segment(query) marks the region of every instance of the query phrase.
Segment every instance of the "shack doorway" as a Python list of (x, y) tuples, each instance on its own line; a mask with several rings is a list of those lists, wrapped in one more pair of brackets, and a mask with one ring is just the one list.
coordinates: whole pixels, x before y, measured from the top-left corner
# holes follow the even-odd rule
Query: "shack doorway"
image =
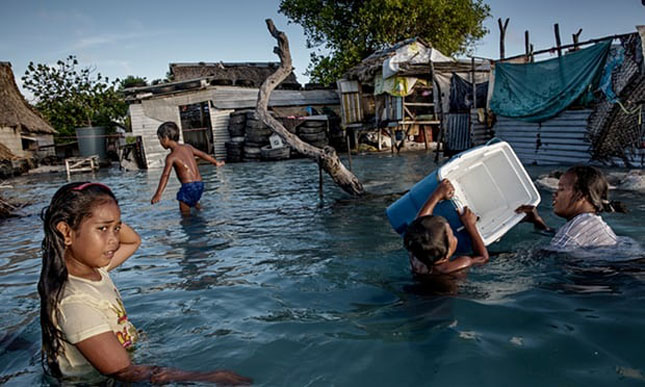
[(213, 154), (213, 136), (210, 116), (209, 101), (192, 104), (179, 106), (182, 132), (184, 143), (189, 144), (198, 149), (208, 154)]

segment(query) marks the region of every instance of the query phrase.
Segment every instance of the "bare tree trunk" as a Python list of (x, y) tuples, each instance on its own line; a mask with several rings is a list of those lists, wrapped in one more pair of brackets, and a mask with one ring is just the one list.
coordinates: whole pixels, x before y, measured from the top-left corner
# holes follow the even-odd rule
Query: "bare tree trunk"
[(278, 134), (289, 146), (305, 156), (316, 160), (331, 177), (337, 185), (347, 192), (355, 196), (359, 196), (365, 193), (363, 186), (356, 176), (342, 164), (335, 150), (329, 145), (321, 149), (306, 143), (293, 134), (287, 131), (285, 127), (268, 113), (268, 103), (270, 95), (277, 85), (289, 76), (293, 69), (288, 40), (284, 33), (276, 29), (271, 19), (266, 19), (267, 26), (271, 34), (278, 41), (278, 47), (274, 47), (274, 51), (279, 57), (281, 61), (280, 67), (264, 81), (260, 88), (256, 108), (257, 113), (264, 123), (270, 127), (274, 133)]

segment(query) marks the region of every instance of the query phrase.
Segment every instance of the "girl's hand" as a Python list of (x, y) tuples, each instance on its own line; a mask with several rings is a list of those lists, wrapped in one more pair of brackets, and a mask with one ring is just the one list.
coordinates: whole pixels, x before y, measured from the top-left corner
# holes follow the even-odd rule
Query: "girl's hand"
[(445, 179), (440, 182), (440, 183), (436, 189), (435, 192), (438, 197), (439, 200), (447, 200), (451, 199), (454, 195), (454, 191), (455, 191), (454, 187), (449, 180)]

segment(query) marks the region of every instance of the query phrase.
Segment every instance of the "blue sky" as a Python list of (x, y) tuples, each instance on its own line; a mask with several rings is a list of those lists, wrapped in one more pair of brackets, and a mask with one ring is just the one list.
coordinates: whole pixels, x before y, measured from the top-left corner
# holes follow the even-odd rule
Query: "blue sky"
[[(304, 73), (308, 65), (310, 51), (306, 48), (303, 30), (299, 25), (289, 24), (284, 16), (277, 13), (279, 0), (211, 0), (199, 1), (135, 0), (87, 1), (65, 0), (56, 1), (0, 0), (0, 61), (10, 61), (18, 84), (30, 60), (36, 63), (53, 63), (71, 54), (77, 55), (81, 65), (92, 65), (101, 73), (112, 78), (130, 75), (143, 76), (150, 80), (164, 77), (170, 62), (241, 62), (278, 60), (272, 51), (275, 41), (269, 34), (264, 23), (265, 18), (272, 18), (279, 29), (285, 31), (290, 41), (291, 50), (298, 80), (303, 83), (308, 80)], [(491, 32), (476, 46), (475, 55), (497, 58), (499, 54), (499, 34), (497, 18), (510, 18), (506, 39), (506, 56), (523, 53), (524, 47), (524, 30), (528, 29), (536, 50), (554, 46), (553, 23), (559, 23), (563, 44), (571, 43), (571, 34), (582, 28), (581, 40), (634, 31), (634, 25), (645, 24), (645, 8), (639, 0), (489, 0), (492, 16), (484, 23)]]

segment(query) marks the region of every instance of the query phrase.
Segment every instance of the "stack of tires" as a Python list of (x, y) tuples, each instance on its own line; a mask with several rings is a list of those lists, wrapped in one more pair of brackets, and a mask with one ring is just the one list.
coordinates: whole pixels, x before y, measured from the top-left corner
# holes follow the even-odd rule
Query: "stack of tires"
[(243, 161), (244, 157), (244, 137), (234, 137), (229, 141), (225, 143), (227, 155), (227, 162), (239, 162)]
[(321, 148), (329, 144), (329, 142), (326, 131), (327, 123), (326, 121), (307, 120), (297, 127), (297, 131), (296, 132), (299, 138), (305, 142), (317, 147)]
[(255, 111), (248, 111), (246, 114), (245, 139), (244, 152), (244, 161), (256, 161), (261, 159), (261, 148), (266, 145), (269, 145), (270, 142), (269, 138), (273, 131), (260, 120)]
[(290, 147), (287, 145), (283, 145), (279, 147), (272, 147), (272, 145), (266, 145), (261, 148), (261, 159), (265, 161), (272, 161), (285, 160), (290, 158)]
[(243, 161), (244, 155), (245, 130), (246, 126), (246, 111), (238, 111), (231, 113), (229, 119), (229, 124), (228, 129), (231, 140), (225, 143), (227, 154), (227, 162), (239, 162)]

